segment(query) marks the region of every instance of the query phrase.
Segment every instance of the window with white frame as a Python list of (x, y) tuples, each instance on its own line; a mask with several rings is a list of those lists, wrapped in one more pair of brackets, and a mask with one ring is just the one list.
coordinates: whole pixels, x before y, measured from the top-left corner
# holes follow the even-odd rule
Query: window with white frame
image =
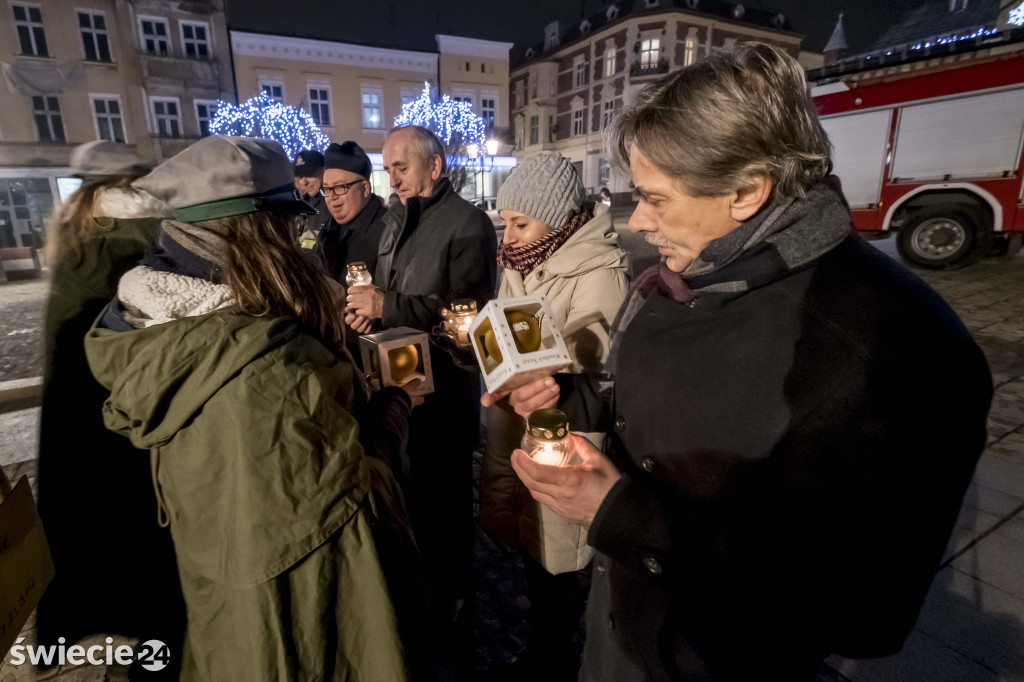
[(530, 96), (531, 100), (536, 99), (538, 95), (539, 81), (539, 73), (534, 72), (529, 74)]
[(321, 126), (331, 126), (330, 103), (330, 90), (328, 85), (319, 83), (309, 83), (307, 86), (309, 97), (309, 101), (310, 113), (315, 123)]
[(454, 101), (467, 103), (472, 107), (473, 100), (472, 96), (458, 96), (450, 98)]
[(601, 128), (604, 129), (610, 125), (614, 116), (614, 100), (609, 100), (602, 103), (601, 114)]
[(66, 142), (58, 98), (54, 96), (32, 96), (33, 114), (40, 142)]
[(606, 186), (610, 183), (611, 167), (610, 160), (604, 157), (599, 157), (598, 162), (598, 185)]
[(260, 76), (258, 82), (260, 91), (266, 94), (271, 98), (279, 102), (283, 102), (284, 98), (283, 93), (283, 81), (280, 77), (268, 76)]
[(402, 106), (404, 107), (408, 104), (417, 100), (420, 96), (422, 92), (422, 88), (418, 89), (402, 86), (400, 93)]
[(539, 140), (539, 116), (535, 115), (530, 117), (529, 126), (529, 144), (532, 145), (538, 144)]
[(126, 141), (120, 98), (115, 95), (91, 95), (94, 118), (98, 139), (121, 143)]
[(102, 11), (78, 11), (78, 19), (86, 60), (94, 62), (111, 62), (108, 33), (106, 29), (105, 16)]
[(207, 59), (211, 57), (209, 25), (205, 22), (179, 20), (183, 53), (187, 58), (198, 59)]
[(211, 133), (210, 125), (216, 116), (218, 105), (216, 101), (208, 100), (195, 100), (195, 105), (197, 125), (201, 137), (209, 136)]
[(654, 68), (658, 63), (660, 52), (660, 38), (648, 38), (641, 41), (640, 60), (640, 65), (642, 69)]
[(607, 77), (614, 75), (616, 68), (616, 49), (614, 46), (610, 46), (605, 49), (604, 58), (604, 76)]
[(160, 98), (152, 97), (151, 104), (156, 133), (161, 138), (181, 138), (181, 128), (179, 102), (177, 98)]
[(585, 131), (584, 118), (584, 109), (577, 109), (573, 111), (572, 118), (572, 137), (583, 135)]
[(41, 8), (37, 5), (12, 4), (12, 9), (21, 50), (20, 54), (24, 55), (45, 57), (49, 56), (41, 14)]
[(496, 99), (492, 97), (485, 97), (481, 99), (481, 116), (484, 120), (487, 132), (491, 132), (495, 128), (496, 114)]
[(372, 129), (378, 129), (383, 127), (382, 96), (382, 92), (380, 88), (363, 86), (361, 90), (361, 97), (363, 128)]
[(690, 27), (685, 38), (684, 45), (684, 66), (690, 66), (696, 61), (697, 51), (697, 27)]
[(159, 17), (146, 17), (140, 16), (139, 21), (142, 50), (149, 54), (159, 56), (166, 56), (170, 55), (169, 42), (169, 29), (167, 20)]
[(574, 88), (578, 88), (586, 85), (586, 71), (587, 65), (584, 57), (578, 57), (574, 63), (574, 79), (573, 77)]
[(524, 84), (523, 80), (517, 80), (515, 86), (515, 98), (514, 107), (520, 107), (525, 106), (524, 95)]

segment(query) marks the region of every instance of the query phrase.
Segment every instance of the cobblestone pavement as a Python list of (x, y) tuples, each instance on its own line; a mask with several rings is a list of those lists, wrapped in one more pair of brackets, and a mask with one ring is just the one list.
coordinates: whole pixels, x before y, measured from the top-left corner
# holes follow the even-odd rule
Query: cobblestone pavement
[(49, 284), (44, 280), (29, 281), (0, 284), (0, 383), (10, 380), (40, 376), (42, 372), (42, 332), (44, 308), (43, 303)]
[[(986, 260), (967, 269), (941, 272), (917, 271), (953, 305), (986, 353), (995, 379), (996, 394), (989, 420), (989, 442), (966, 499), (943, 565), (915, 629), (900, 655), (874, 661), (847, 661), (833, 656), (822, 667), (818, 682), (958, 682), (1024, 680), (1024, 255)], [(475, 644), (475, 679), (496, 682), (513, 679), (505, 671), (523, 651), (528, 607), (521, 563), (516, 555), (504, 555), (478, 530), (476, 604), (464, 627)], [(45, 284), (35, 282), (0, 286), (0, 381), (38, 375), (41, 322)], [(0, 463), (11, 477), (35, 474), (34, 448), (35, 410), (0, 416)], [(98, 682), (105, 679), (105, 670), (81, 667), (47, 678), (67, 682)], [(19, 682), (36, 679), (30, 667), (15, 668), (6, 662), (0, 665), (0, 682)], [(896, 257), (891, 240), (874, 243), (884, 252)], [(635, 241), (631, 242), (646, 263), (651, 253)]]

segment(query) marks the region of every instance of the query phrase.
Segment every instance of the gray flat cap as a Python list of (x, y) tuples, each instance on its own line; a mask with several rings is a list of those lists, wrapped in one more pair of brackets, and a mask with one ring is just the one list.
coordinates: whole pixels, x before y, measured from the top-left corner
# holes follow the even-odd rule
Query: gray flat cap
[(293, 166), (278, 142), (265, 139), (213, 135), (200, 140), (155, 168), (151, 173), (135, 182), (135, 186), (168, 204), (174, 211), (176, 219), (182, 222), (195, 222), (261, 211), (275, 211), (287, 213), (316, 213), (315, 209), (301, 200), (294, 186)]
[(104, 140), (98, 140), (77, 146), (71, 153), (71, 164), (73, 175), (84, 179), (99, 178), (122, 175), (141, 175), (151, 168), (153, 164), (142, 161), (133, 151), (124, 145)]

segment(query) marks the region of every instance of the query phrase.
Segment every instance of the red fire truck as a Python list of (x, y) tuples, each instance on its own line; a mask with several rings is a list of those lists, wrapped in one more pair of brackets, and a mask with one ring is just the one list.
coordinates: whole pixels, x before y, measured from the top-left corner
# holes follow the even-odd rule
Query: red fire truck
[(834, 146), (835, 172), (841, 180), (858, 230), (886, 237), (896, 232), (898, 250), (906, 259), (925, 267), (940, 268), (967, 265), (998, 249), (1019, 248), (1024, 222), (1022, 183), (1024, 176), (1024, 51), (922, 69), (890, 68), (852, 77), (818, 81), (812, 93), (824, 126)]

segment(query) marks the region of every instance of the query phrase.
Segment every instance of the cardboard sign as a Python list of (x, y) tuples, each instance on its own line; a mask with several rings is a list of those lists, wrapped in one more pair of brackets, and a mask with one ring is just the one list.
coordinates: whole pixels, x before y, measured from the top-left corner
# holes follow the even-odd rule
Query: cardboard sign
[(0, 657), (5, 656), (15, 641), (54, 575), (54, 567), (49, 549), (27, 477), (23, 476), (8, 496), (0, 501)]

